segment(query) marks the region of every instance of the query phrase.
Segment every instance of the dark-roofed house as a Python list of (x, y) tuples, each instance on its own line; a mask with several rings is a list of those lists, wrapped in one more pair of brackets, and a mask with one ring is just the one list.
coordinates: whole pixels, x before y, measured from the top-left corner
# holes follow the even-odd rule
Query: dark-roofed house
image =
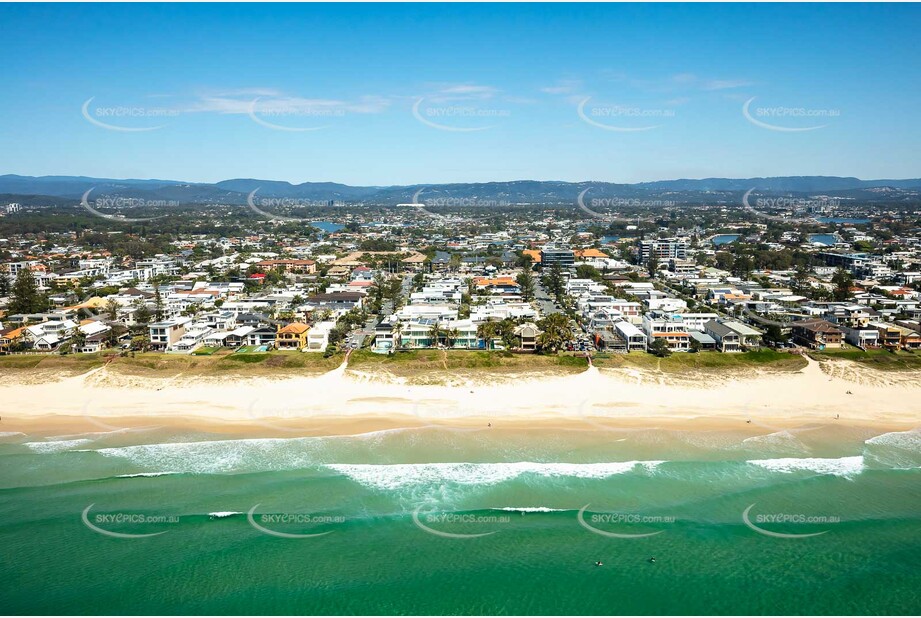
[(741, 338), (738, 332), (726, 325), (714, 320), (711, 320), (704, 324), (704, 332), (715, 340), (716, 344), (716, 349), (722, 352), (738, 352), (742, 351)]
[(792, 337), (794, 341), (802, 345), (818, 350), (842, 347), (844, 333), (830, 322), (819, 319), (796, 321), (791, 324)]
[(360, 307), (365, 294), (353, 292), (341, 292), (337, 293), (325, 293), (317, 294), (306, 299), (307, 303), (316, 307), (320, 307), (334, 311), (341, 310), (349, 310), (355, 307)]

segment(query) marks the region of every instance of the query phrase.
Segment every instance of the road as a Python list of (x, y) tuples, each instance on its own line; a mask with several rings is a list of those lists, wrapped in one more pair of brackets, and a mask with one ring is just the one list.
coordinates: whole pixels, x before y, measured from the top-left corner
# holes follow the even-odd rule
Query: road
[[(362, 328), (354, 330), (347, 336), (346, 341), (347, 346), (351, 348), (361, 348), (368, 337), (372, 337), (378, 324), (393, 313), (393, 303), (388, 299), (383, 301), (380, 314), (380, 319), (374, 315), (370, 316)], [(401, 288), (401, 295), (404, 300), (408, 300), (412, 287), (412, 276), (408, 275), (403, 278)]]
[(538, 304), (541, 317), (554, 313), (562, 312), (551, 296), (537, 278), (535, 281), (535, 299)]

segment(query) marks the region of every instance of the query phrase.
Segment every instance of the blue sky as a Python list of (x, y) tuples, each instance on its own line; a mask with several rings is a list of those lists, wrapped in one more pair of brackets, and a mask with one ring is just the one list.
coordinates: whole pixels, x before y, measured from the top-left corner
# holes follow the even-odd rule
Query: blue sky
[(630, 182), (674, 178), (829, 175), (887, 178), (920, 177), (921, 46), (917, 43), (921, 12), (918, 5), (505, 5), (6, 5), (0, 5), (5, 40), (0, 48), (0, 173), (178, 179), (208, 182), (237, 177), (376, 185), (530, 179)]

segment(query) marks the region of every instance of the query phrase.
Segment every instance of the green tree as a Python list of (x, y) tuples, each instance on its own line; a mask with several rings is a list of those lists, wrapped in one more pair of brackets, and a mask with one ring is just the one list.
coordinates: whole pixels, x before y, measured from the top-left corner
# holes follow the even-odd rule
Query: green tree
[(460, 335), (459, 330), (455, 328), (448, 328), (444, 330), (444, 337), (448, 346), (452, 348)]
[(557, 302), (561, 302), (565, 291), (565, 281), (563, 276), (562, 269), (559, 264), (553, 264), (548, 270), (542, 279), (543, 284), (554, 297), (556, 298)]
[(136, 323), (143, 326), (149, 323), (153, 315), (149, 308), (143, 302), (136, 310), (134, 315), (134, 319)]
[(484, 341), (487, 350), (493, 349), (493, 340), (498, 336), (499, 330), (499, 324), (496, 322), (488, 321), (482, 323), (477, 326), (477, 337)]
[(155, 304), (154, 315), (156, 322), (162, 321), (164, 314), (164, 305), (162, 297), (159, 288), (159, 284), (155, 284), (154, 289), (154, 306)]
[(595, 267), (587, 264), (581, 264), (576, 267), (576, 276), (579, 278), (596, 280), (597, 281), (601, 281), (602, 277), (602, 273)]
[(839, 269), (832, 278), (832, 282), (835, 286), (834, 293), (833, 291), (834, 300), (839, 301), (846, 301), (851, 295), (850, 289), (853, 284), (853, 278), (845, 269)]
[(440, 323), (436, 321), (430, 328), (428, 333), (431, 340), (431, 345), (434, 347), (438, 345), (445, 332)]
[(515, 260), (515, 266), (522, 268), (526, 270), (530, 270), (533, 265), (533, 258), (529, 255), (519, 251)]
[(670, 356), (672, 352), (668, 346), (664, 338), (659, 337), (654, 339), (653, 341), (647, 348), (648, 352), (658, 357), (663, 358)]
[(106, 304), (104, 308), (104, 312), (107, 318), (111, 321), (116, 321), (118, 317), (119, 306), (118, 302), (113, 299), (109, 299)]
[(553, 313), (543, 318), (536, 323), (541, 332), (538, 337), (537, 343), (542, 352), (547, 352), (554, 353), (562, 349), (565, 345), (573, 340), (573, 334), (570, 318), (561, 313)]
[(7, 314), (38, 313), (46, 311), (49, 305), (47, 297), (39, 291), (37, 283), (31, 270), (23, 267), (19, 272), (10, 291), (10, 297)]
[(771, 324), (767, 328), (762, 336), (762, 338), (767, 345), (774, 347), (787, 341), (788, 337), (784, 335), (781, 328), (775, 324)]
[(74, 333), (71, 341), (72, 345), (72, 351), (77, 352), (86, 344), (86, 334), (78, 328), (74, 331)]
[(524, 270), (516, 276), (516, 282), (520, 289), (522, 300), (529, 302), (533, 300), (535, 296), (535, 280), (530, 270)]
[(0, 273), (0, 297), (6, 297), (10, 294), (11, 284), (8, 275), (4, 273)]

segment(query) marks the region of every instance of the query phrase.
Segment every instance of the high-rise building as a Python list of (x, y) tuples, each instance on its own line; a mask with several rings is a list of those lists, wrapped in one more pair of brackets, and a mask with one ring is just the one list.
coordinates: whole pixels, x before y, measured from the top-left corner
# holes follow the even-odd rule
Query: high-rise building
[(551, 267), (556, 264), (565, 269), (574, 266), (574, 252), (569, 249), (546, 247), (540, 251), (541, 258), (540, 263), (541, 269), (546, 269)]
[(643, 264), (647, 263), (651, 257), (655, 257), (660, 261), (666, 261), (672, 259), (683, 260), (687, 258), (687, 253), (688, 243), (685, 239), (672, 238), (668, 239), (642, 240), (639, 245), (639, 262)]

